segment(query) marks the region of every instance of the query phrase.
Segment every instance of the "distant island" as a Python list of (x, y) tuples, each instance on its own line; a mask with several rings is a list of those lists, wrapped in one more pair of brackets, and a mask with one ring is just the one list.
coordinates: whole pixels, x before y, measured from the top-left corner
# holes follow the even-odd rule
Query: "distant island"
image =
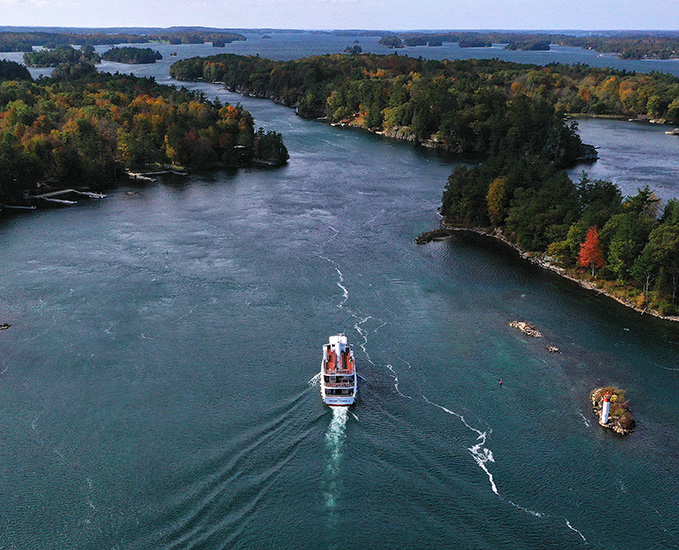
[(32, 52), (35, 46), (49, 49), (76, 44), (86, 46), (157, 42), (175, 44), (198, 44), (219, 42), (228, 43), (235, 41), (245, 41), (246, 37), (242, 34), (233, 31), (195, 27), (174, 27), (167, 29), (130, 29), (126, 32), (105, 32), (100, 29), (95, 29), (79, 31), (52, 30), (48, 31), (10, 31), (0, 32), (0, 51), (15, 51)]
[(54, 67), (60, 64), (77, 63), (88, 63), (92, 64), (100, 62), (101, 58), (90, 45), (84, 46), (77, 50), (69, 45), (61, 45), (51, 49), (46, 49), (38, 51), (24, 53), (23, 58), (26, 65), (30, 67)]
[(539, 51), (550, 51), (550, 45), (549, 41), (542, 40), (536, 39), (531, 40), (513, 41), (509, 43), (505, 46), (506, 50)]
[(102, 54), (100, 59), (129, 64), (147, 64), (156, 63), (156, 61), (162, 59), (162, 55), (157, 51), (150, 48), (126, 47), (114, 47)]

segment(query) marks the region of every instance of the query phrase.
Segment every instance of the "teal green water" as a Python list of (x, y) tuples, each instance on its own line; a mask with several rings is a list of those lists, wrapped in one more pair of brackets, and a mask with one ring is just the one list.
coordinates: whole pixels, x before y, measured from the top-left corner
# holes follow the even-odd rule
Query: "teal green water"
[[(679, 327), (641, 316), (525, 263), (494, 244), (467, 237), (416, 247), (412, 238), (439, 223), (436, 210), (451, 165), (433, 153), (371, 135), (300, 119), (289, 110), (266, 101), (241, 98), (205, 84), (196, 86), (230, 101), (241, 100), (261, 125), (283, 131), (292, 159), (283, 169), (222, 172), (116, 190), (106, 200), (14, 218), (0, 224), (0, 321), (14, 325), (0, 334), (0, 547), (21, 549), (276, 548), (460, 548), (489, 549), (670, 548), (679, 546), (678, 456)], [(325, 340), (341, 330), (355, 343), (358, 369), (364, 377), (357, 405), (342, 413), (323, 406), (315, 381)], [(597, 426), (586, 399), (590, 389), (609, 382), (626, 388), (640, 428), (623, 440)], [(546, 339), (533, 341), (507, 325), (513, 319), (528, 319), (540, 327)], [(593, 122), (588, 129), (603, 143), (609, 129)], [(562, 354), (547, 353), (547, 343), (558, 345)]]

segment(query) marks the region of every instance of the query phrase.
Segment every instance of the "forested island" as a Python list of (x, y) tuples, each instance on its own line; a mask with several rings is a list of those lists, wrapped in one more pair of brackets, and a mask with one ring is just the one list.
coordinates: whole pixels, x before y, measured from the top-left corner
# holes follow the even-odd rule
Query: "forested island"
[(406, 32), (389, 35), (391, 44), (399, 41), (408, 45), (424, 45), (433, 40), (443, 43), (459, 43), (461, 47), (469, 47), (469, 43), (482, 44), (506, 44), (505, 49), (538, 50), (550, 50), (550, 44), (585, 48), (604, 53), (614, 53), (625, 59), (668, 59), (679, 58), (679, 37), (676, 32), (635, 32), (591, 33), (586, 36), (578, 36), (560, 33), (547, 33), (458, 31), (456, 32)]
[(101, 55), (101, 59), (109, 61), (131, 64), (149, 64), (154, 63), (158, 60), (162, 59), (162, 55), (156, 50), (149, 48), (125, 47), (114, 47)]
[(23, 54), (24, 63), (30, 67), (55, 67), (60, 64), (79, 63), (89, 63), (93, 64), (101, 61), (100, 57), (91, 45), (81, 46), (78, 50), (68, 45), (59, 45), (52, 49), (46, 49), (38, 51), (27, 52)]
[(310, 117), (326, 117), (330, 122), (348, 124), (471, 157), (496, 154), (502, 151), (513, 151), (520, 154), (537, 152), (545, 149), (557, 165), (571, 165), (580, 154), (581, 143), (574, 126), (564, 122), (563, 110), (556, 111), (551, 95), (537, 85), (533, 91), (511, 86), (516, 81), (526, 81), (524, 88), (533, 86), (527, 79), (532, 69), (539, 75), (540, 69), (492, 60), (451, 61), (421, 60), (395, 55), (329, 55), (284, 62), (279, 62), (252, 56), (223, 55), (179, 61), (171, 66), (170, 75), (180, 80), (222, 81), (231, 90), (272, 99), (297, 109), (300, 115)]
[(636, 195), (623, 198), (618, 187), (607, 181), (590, 181), (584, 175), (578, 183), (572, 182), (565, 172), (557, 169), (544, 158), (497, 156), (474, 168), (457, 167), (450, 176), (443, 195), (441, 213), (446, 223), (454, 227), (470, 228), (517, 245), (519, 249), (545, 267), (551, 268), (570, 278), (583, 282), (586, 287), (600, 290), (639, 310), (653, 310), (664, 316), (678, 315), (677, 294), (679, 287), (679, 200), (673, 199), (664, 204), (647, 188), (639, 190)]
[(579, 139), (564, 121), (565, 113), (603, 114), (630, 117), (645, 116), (679, 122), (679, 79), (663, 73), (638, 74), (610, 69), (551, 64), (545, 67), (492, 60), (466, 60), (444, 61), (415, 59), (403, 56), (362, 55), (358, 56), (328, 55), (290, 61), (272, 61), (257, 56), (222, 55), (184, 60), (171, 65), (170, 73), (177, 79), (225, 82), (230, 90), (268, 98), (298, 109), (300, 116), (325, 117), (332, 123), (344, 123), (383, 132), (387, 135), (431, 145), (462, 154), (486, 154), (515, 149), (519, 144), (536, 140), (535, 135), (550, 134), (550, 139), (540, 143), (553, 148), (559, 165), (571, 164), (579, 154)]
[(152, 79), (119, 74), (98, 74), (91, 65), (85, 72), (67, 65), (58, 67), (55, 77), (34, 82), (30, 80), (6, 80), (0, 83), (0, 204), (21, 204), (25, 195), (39, 191), (86, 185), (95, 190), (109, 186), (129, 169), (170, 165), (198, 169), (241, 166), (257, 159), (270, 165), (287, 162), (288, 154), (279, 133), (255, 131), (252, 116), (241, 107), (208, 100), (200, 93), (158, 84)]

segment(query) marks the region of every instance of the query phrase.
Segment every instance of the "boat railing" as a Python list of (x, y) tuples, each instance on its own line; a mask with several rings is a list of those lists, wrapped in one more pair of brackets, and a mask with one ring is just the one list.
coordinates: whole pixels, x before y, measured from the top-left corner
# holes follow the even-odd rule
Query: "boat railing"
[(355, 384), (354, 382), (344, 382), (336, 383), (338, 382), (334, 383), (325, 383), (325, 386), (329, 388), (353, 388)]

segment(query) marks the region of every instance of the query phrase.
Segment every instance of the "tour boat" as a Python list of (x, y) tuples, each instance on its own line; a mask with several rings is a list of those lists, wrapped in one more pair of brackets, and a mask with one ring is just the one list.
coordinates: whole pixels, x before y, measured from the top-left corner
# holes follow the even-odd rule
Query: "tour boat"
[(320, 384), (322, 399), (328, 406), (348, 406), (354, 403), (357, 393), (357, 376), (352, 345), (348, 344), (347, 338), (343, 333), (329, 337), (329, 342), (323, 346), (323, 356), (320, 375)]

